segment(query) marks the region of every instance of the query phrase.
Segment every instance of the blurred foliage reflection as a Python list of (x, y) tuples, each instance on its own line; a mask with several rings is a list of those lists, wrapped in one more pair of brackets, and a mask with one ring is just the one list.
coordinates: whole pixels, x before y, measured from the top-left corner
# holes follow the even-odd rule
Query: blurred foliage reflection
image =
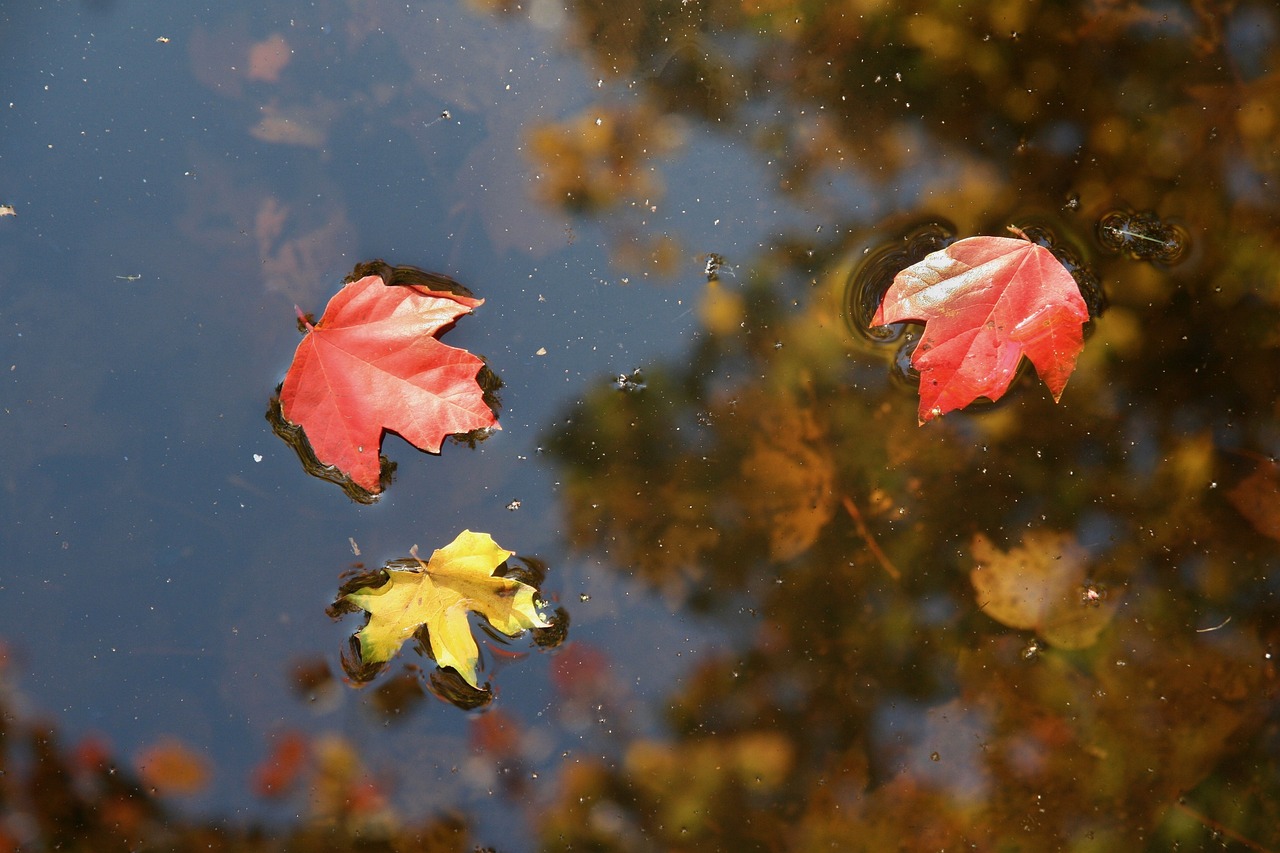
[(281, 732), (246, 785), (260, 799), (291, 803), (297, 817), (286, 829), (255, 822), (190, 817), (174, 799), (199, 793), (208, 781), (205, 759), (177, 738), (166, 737), (137, 756), (133, 769), (98, 736), (87, 736), (71, 747), (65, 746), (49, 720), (32, 713), (18, 685), (9, 678), (6, 648), (0, 643), (0, 851), (60, 850), (99, 853), (106, 851), (421, 851), (427, 853), (475, 851), (465, 819), (455, 815), (434, 816), (420, 821), (403, 819), (389, 804), (387, 787), (364, 766), (356, 746), (337, 734), (309, 737), (297, 732)]
[[(820, 234), (794, 235), (742, 262), (749, 273), (702, 296), (703, 334), (684, 363), (645, 367), (646, 389), (628, 395), (603, 387), (583, 400), (547, 441), (561, 472), (573, 543), (713, 618), (753, 616), (752, 641), (701, 667), (668, 707), (669, 739), (623, 743), (623, 761), (575, 766), (542, 830), (547, 850), (1118, 849), (1280, 848), (1280, 717), (1276, 707), (1277, 579), (1276, 399), (1280, 380), (1280, 200), (1276, 132), (1280, 127), (1280, 15), (1271, 3), (1029, 3), (593, 2), (573, 3), (574, 26), (602, 75), (638, 87), (646, 110), (733, 130), (743, 128), (779, 177), (777, 187), (806, 203), (837, 173), (855, 174), (903, 200), (897, 220), (873, 227), (855, 215)], [(1058, 408), (1028, 375), (1005, 402), (917, 428), (912, 397), (890, 378), (893, 349), (850, 333), (848, 288), (862, 258), (904, 249), (902, 223), (941, 217), (961, 236), (1045, 221), (1108, 291), (1079, 368)], [(586, 177), (580, 144), (569, 158), (543, 146), (540, 167)], [(647, 134), (611, 138), (638, 158), (650, 152)], [(581, 194), (566, 189), (562, 205), (582, 211)], [(635, 203), (619, 184), (613, 203)]]
[[(702, 327), (684, 359), (607, 380), (551, 427), (544, 443), (562, 488), (566, 542), (739, 638), (715, 647), (664, 701), (661, 736), (634, 724), (631, 672), (579, 641), (556, 656), (557, 723), (592, 742), (536, 777), (514, 713), (476, 717), (473, 747), (503, 773), (493, 796), (521, 800), (545, 851), (1280, 849), (1280, 714), (1274, 656), (1280, 643), (1280, 428), (1280, 13), (1272, 0), (1001, 0), (992, 3), (862, 0), (568, 0), (563, 20), (557, 3), (469, 0), (482, 16), (528, 16), (544, 35), (564, 25), (590, 65), (600, 102), (539, 108), (540, 122), (515, 127), (501, 110), (457, 171), (453, 195), (477, 207), (498, 253), (547, 251), (563, 237), (552, 217), (529, 216), (510, 200), (528, 182), (556, 212), (606, 222), (614, 264), (668, 271), (714, 247), (686, 247), (657, 221), (666, 165), (697, 140), (721, 135), (764, 210), (782, 196), (798, 210), (838, 209), (837, 185), (867, 187), (873, 200), (814, 232), (774, 235), (708, 283), (714, 252), (688, 265)], [(451, 815), (402, 818), (346, 738), (282, 733), (250, 782), (259, 798), (296, 800), (298, 819), (285, 830), (184, 817), (168, 798), (200, 789), (211, 768), (181, 740), (157, 743), (134, 773), (92, 741), (68, 750), (9, 682), (0, 655), (0, 850), (470, 850), (468, 821)], [(900, 339), (877, 340), (854, 331), (870, 307), (856, 276), (950, 236), (1003, 233), (1008, 224), (1043, 229), (1105, 293), (1091, 294), (1092, 334), (1059, 407), (1029, 374), (1002, 400), (920, 428)], [(229, 97), (280, 83), (287, 97), (255, 106), (252, 137), (266, 144), (327, 150), (340, 115), (383, 118), (399, 91), (412, 92), (402, 127), (432, 127), (439, 102), (480, 112), (515, 51), (478, 25), (466, 52), (497, 71), (479, 75), (452, 50), (424, 50), (393, 6), (325, 0), (314, 19), (352, 17), (340, 35), (355, 57), (373, 32), (390, 34), (417, 83), (321, 96), (327, 77), (289, 73), (314, 54), (328, 26), (248, 42), (238, 21), (191, 40), (197, 77)], [(231, 212), (252, 211), (252, 237), (268, 288), (296, 295), (320, 281), (351, 221), (339, 210), (300, 208), (258, 187), (219, 194), (195, 189), (182, 228), (220, 246), (245, 236)], [(368, 700), (387, 721), (403, 718), (424, 696), (416, 669)], [(330, 692), (323, 666), (298, 672), (304, 693)], [(643, 624), (629, 629), (632, 657), (646, 655)], [(229, 168), (210, 157), (211, 185)]]

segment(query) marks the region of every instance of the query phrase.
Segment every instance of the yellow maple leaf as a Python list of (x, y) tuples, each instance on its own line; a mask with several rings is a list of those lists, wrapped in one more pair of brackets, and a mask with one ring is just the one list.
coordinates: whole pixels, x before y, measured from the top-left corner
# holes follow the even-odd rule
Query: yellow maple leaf
[(345, 599), (371, 614), (368, 624), (357, 633), (364, 663), (387, 662), (420, 627), (426, 625), (432, 654), (440, 667), (453, 667), (471, 686), (479, 688), (476, 670), (479, 652), (468, 621), (468, 610), (480, 614), (498, 631), (512, 637), (527, 629), (551, 627), (534, 606), (534, 588), (517, 580), (492, 576), (495, 569), (514, 554), (499, 547), (489, 534), (463, 530), (451, 544), (435, 551), (427, 563), (418, 558), (420, 570), (388, 570), (389, 580), (380, 586), (363, 588), (347, 594)]
[(1033, 631), (1050, 644), (1065, 649), (1083, 649), (1093, 644), (1115, 614), (1118, 604), (1115, 596), (1108, 596), (1103, 588), (1090, 584), (1086, 578), (1089, 554), (1070, 534), (1034, 529), (1025, 533), (1021, 545), (1002, 552), (983, 533), (974, 534), (972, 549), (975, 565), (970, 574), (978, 604), (988, 616), (1009, 627)]

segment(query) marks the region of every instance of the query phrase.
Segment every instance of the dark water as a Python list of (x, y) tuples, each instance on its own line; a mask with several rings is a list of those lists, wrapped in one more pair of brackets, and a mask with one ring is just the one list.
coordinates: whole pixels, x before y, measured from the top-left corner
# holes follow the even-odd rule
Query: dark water
[[(1277, 692), (1280, 338), (1279, 14), (1271, 3), (916, 5), (755, 2), (375, 4), (322, 0), (229, 11), (167, 3), (48, 3), (0, 12), (0, 206), (0, 340), (4, 562), (0, 566), (0, 849), (239, 849), (249, 827), (263, 827), (269, 848), (409, 844), (440, 850), (943, 850), (1280, 849)], [(318, 313), (355, 264), (377, 258), (448, 274), (487, 301), (445, 339), (483, 356), (502, 380), (501, 433), (430, 457), (388, 436), (396, 482), (369, 508), (305, 472), (262, 415), (298, 341), (294, 306)], [(923, 228), (998, 235), (1011, 223), (1052, 233), (1103, 286), (1085, 350), (1058, 406), (1030, 370), (1005, 398), (919, 426), (904, 359), (855, 332), (867, 267)], [(340, 651), (360, 620), (325, 617), (344, 570), (442, 546), (467, 527), (550, 566), (543, 593), (570, 614), (569, 642), (549, 653), (520, 640), (483, 658), (496, 701), (470, 714), (424, 695), (433, 663), (412, 655), (360, 691), (341, 683)], [(1018, 621), (972, 573), (979, 564), (1043, 606)]]

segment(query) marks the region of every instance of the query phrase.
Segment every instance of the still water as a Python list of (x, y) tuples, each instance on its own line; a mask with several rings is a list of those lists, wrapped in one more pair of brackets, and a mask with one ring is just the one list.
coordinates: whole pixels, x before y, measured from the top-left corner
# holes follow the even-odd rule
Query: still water
[[(356, 842), (447, 850), (945, 850), (1280, 849), (1280, 716), (1277, 712), (1280, 334), (1280, 15), (1271, 3), (1008, 4), (721, 2), (268, 2), (253, 8), (83, 0), (0, 11), (0, 400), (3, 563), (0, 572), (0, 849), (240, 849), (256, 827), (270, 848), (339, 849)], [(371, 507), (307, 473), (263, 417), (299, 340), (295, 308), (318, 314), (356, 264), (379, 258), (452, 276), (486, 302), (444, 339), (483, 357), (501, 380), (500, 433), (429, 456), (388, 435), (396, 480)], [(909, 253), (1014, 224), (1050, 235), (1096, 283), (1086, 347), (1059, 405), (1029, 370), (1006, 397), (918, 427), (906, 339), (865, 329), (867, 300)], [(347, 685), (339, 659), (360, 618), (325, 616), (346, 572), (441, 547), (468, 528), (546, 566), (543, 598), (569, 615), (568, 639), (554, 651), (480, 635), (493, 702), (468, 713), (431, 695), (432, 661), (410, 651), (367, 687)]]

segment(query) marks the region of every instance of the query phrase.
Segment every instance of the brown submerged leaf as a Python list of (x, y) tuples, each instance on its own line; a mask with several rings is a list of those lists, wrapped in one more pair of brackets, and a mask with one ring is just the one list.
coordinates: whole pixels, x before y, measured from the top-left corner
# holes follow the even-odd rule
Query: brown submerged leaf
[(788, 408), (761, 411), (759, 431), (753, 433), (751, 447), (741, 464), (743, 506), (749, 517), (767, 526), (770, 557), (777, 561), (787, 561), (799, 556), (810, 548), (833, 515), (835, 507), (834, 464), (813, 413), (807, 410)]
[(1274, 465), (1260, 465), (1255, 471), (1246, 477), (1226, 494), (1232, 505), (1259, 533), (1280, 542), (1280, 479)]

